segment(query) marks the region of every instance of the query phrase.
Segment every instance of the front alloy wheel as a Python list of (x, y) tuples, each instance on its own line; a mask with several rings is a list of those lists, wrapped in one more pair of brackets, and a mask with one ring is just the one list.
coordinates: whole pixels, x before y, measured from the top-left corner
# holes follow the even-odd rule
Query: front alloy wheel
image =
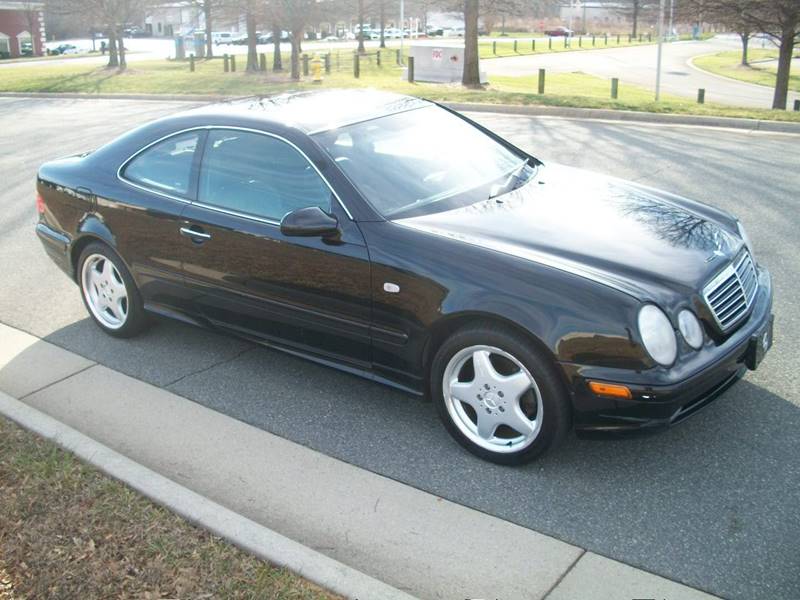
[(446, 367), (443, 379), (443, 396), (450, 418), (463, 435), (479, 446), (491, 452), (506, 453), (517, 452), (527, 447), (535, 440), (541, 429), (543, 408), (541, 395), (534, 379), (521, 362), (509, 353), (495, 347), (480, 345), (465, 347), (453, 356)]
[(505, 326), (490, 322), (472, 324), (455, 332), (438, 349), (431, 366), (431, 392), (441, 420), (453, 438), (472, 453), (496, 463), (513, 465), (530, 461), (561, 441), (570, 426), (570, 408), (567, 394), (553, 362), (532, 340)]

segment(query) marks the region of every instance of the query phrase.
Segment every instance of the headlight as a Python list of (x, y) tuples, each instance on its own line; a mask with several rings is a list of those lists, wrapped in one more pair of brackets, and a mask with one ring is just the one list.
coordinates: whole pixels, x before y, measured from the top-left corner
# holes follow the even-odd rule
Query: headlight
[(683, 337), (689, 345), (696, 350), (701, 348), (703, 344), (703, 330), (697, 318), (691, 311), (684, 309), (678, 314), (678, 321), (679, 329)]
[(755, 260), (752, 243), (744, 227), (741, 222), (737, 220), (737, 226), (739, 234), (750, 254), (752, 259)]
[(648, 304), (641, 308), (638, 317), (638, 326), (640, 335), (646, 350), (655, 361), (664, 366), (669, 366), (674, 362), (677, 355), (677, 342), (674, 330), (667, 316), (656, 305)]

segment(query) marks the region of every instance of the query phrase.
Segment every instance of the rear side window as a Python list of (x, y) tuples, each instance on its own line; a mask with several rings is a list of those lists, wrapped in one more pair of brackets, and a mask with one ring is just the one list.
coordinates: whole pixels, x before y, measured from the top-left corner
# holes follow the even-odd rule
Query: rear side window
[(184, 196), (188, 194), (190, 188), (193, 160), (197, 149), (200, 132), (195, 131), (176, 135), (160, 142), (148, 148), (135, 157), (124, 169), (123, 176), (131, 181), (154, 190)]
[(198, 195), (198, 201), (206, 205), (279, 222), (285, 214), (301, 208), (316, 206), (329, 213), (331, 209), (331, 192), (324, 181), (307, 159), (288, 143), (266, 135), (236, 130), (218, 129), (208, 133), (201, 168)]

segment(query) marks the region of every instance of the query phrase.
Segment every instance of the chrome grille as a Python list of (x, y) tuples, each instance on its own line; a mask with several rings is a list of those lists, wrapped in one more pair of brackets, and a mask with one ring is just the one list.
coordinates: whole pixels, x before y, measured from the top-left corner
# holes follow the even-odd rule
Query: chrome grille
[(729, 330), (747, 315), (757, 292), (758, 282), (755, 266), (748, 251), (744, 250), (741, 254), (708, 284), (703, 291), (704, 298), (722, 332)]

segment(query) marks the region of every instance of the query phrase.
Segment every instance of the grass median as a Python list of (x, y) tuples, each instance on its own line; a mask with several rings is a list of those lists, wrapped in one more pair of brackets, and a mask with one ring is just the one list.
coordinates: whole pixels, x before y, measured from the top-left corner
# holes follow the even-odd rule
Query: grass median
[[(620, 83), (618, 99), (610, 99), (611, 85), (609, 80), (581, 73), (547, 73), (545, 94), (537, 94), (537, 74), (515, 77), (494, 76), (486, 89), (473, 90), (454, 84), (409, 83), (402, 78), (402, 68), (396, 65), (395, 53), (383, 53), (380, 66), (374, 52), (360, 59), (360, 79), (353, 76), (353, 53), (347, 52), (331, 57), (332, 73), (323, 76), (322, 84), (315, 84), (306, 76), (298, 82), (291, 81), (286, 73), (259, 72), (246, 74), (241, 56), (237, 61), (238, 72), (223, 72), (223, 59), (197, 60), (195, 72), (190, 72), (187, 61), (152, 60), (133, 62), (125, 73), (99, 66), (62, 64), (17, 67), (3, 71), (0, 80), (0, 92), (66, 92), (120, 94), (206, 94), (230, 96), (273, 94), (291, 90), (364, 87), (381, 89), (423, 97), (438, 101), (498, 104), (601, 108), (621, 110), (779, 120), (800, 122), (800, 113), (763, 109), (742, 108), (711, 104), (700, 105), (689, 99), (666, 95), (657, 103), (653, 101), (653, 93), (647, 89)], [(271, 55), (267, 55), (267, 64), (271, 66)], [(288, 55), (283, 62), (288, 66)]]
[(272, 567), (146, 500), (122, 484), (81, 463), (69, 453), (0, 417), (0, 599), (47, 598), (206, 598), (332, 600), (337, 597), (283, 569)]
[[(697, 57), (693, 60), (693, 64), (697, 67), (715, 74), (751, 83), (774, 88), (776, 80), (777, 68), (775, 61), (778, 57), (778, 49), (763, 49), (751, 48), (748, 54), (749, 65), (741, 65), (741, 51), (731, 51)], [(790, 74), (789, 89), (795, 91), (800, 91), (800, 74)]]

